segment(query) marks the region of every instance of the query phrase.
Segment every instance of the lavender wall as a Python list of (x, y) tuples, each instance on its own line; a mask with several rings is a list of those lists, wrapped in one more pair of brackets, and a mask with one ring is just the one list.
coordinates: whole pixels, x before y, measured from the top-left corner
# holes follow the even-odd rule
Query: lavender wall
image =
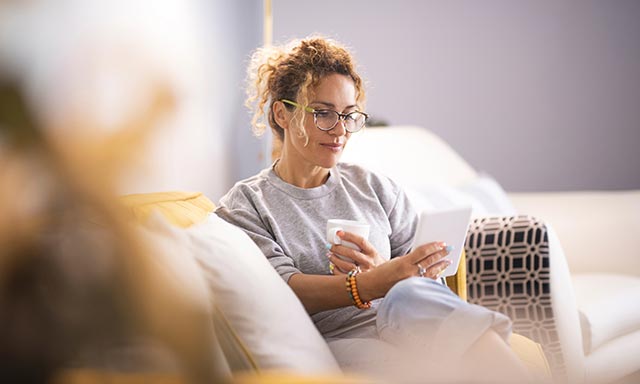
[(511, 1), (507, 0), (463, 1), (409, 1), (326, 0), (320, 3), (294, 0), (274, 0), (274, 41), (280, 42), (318, 32), (335, 38), (351, 46), (369, 83), (368, 112), (393, 124), (416, 124), (432, 130), (445, 139), (477, 169), (491, 174), (509, 191), (519, 191), (640, 188), (640, 13), (640, 1)]

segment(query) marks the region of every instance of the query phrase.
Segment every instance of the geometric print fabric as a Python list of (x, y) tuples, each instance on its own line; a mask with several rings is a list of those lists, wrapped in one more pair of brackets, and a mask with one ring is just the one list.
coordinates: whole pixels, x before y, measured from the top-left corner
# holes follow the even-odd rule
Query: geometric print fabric
[(558, 337), (551, 304), (548, 236), (546, 227), (543, 222), (530, 216), (516, 216), (514, 217), (491, 217), (475, 219), (470, 225), (465, 244), (467, 260), (467, 285), (469, 302), (483, 306), (502, 313), (510, 317), (513, 322), (513, 331), (541, 344), (551, 368), (554, 381), (561, 382), (566, 381), (566, 370)]

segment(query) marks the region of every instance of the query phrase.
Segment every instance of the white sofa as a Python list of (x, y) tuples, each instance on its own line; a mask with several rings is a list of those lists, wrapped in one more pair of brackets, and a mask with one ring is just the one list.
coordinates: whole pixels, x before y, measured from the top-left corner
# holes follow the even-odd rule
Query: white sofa
[[(388, 175), (404, 186), (417, 206), (422, 209), (437, 209), (460, 204), (471, 204), (477, 217), (506, 217), (502, 219), (478, 219), (478, 225), (506, 225), (519, 215), (521, 223), (532, 226), (532, 233), (542, 234), (538, 256), (544, 265), (531, 264), (531, 274), (540, 273), (539, 280), (546, 284), (547, 295), (536, 298), (490, 297), (480, 289), (474, 290), (474, 280), (479, 288), (487, 281), (487, 273), (474, 278), (474, 272), (487, 256), (467, 244), (469, 293), (471, 301), (508, 312), (514, 319), (515, 330), (542, 343), (555, 371), (554, 378), (559, 381), (598, 383), (622, 381), (632, 382), (640, 376), (640, 262), (637, 254), (640, 247), (640, 191), (608, 192), (515, 193), (506, 194), (494, 180), (477, 172), (445, 142), (426, 129), (412, 126), (394, 126), (368, 129), (351, 137), (342, 161), (358, 163)], [(509, 282), (503, 281), (501, 287), (509, 287)]]

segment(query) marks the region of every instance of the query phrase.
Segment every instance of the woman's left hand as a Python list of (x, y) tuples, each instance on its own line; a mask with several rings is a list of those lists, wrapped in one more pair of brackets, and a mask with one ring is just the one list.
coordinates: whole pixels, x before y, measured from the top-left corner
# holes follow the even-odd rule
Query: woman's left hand
[(334, 275), (338, 272), (345, 273), (358, 267), (364, 272), (372, 269), (385, 262), (370, 242), (364, 238), (354, 233), (343, 231), (338, 231), (337, 234), (340, 239), (355, 244), (361, 250), (355, 250), (344, 245), (332, 245), (329, 251), (328, 257), (330, 262), (335, 266), (333, 270)]

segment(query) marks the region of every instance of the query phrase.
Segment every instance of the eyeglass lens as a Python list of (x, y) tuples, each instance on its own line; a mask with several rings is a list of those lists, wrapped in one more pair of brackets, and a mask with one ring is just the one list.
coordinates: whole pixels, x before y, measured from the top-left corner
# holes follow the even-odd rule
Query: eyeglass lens
[[(341, 116), (336, 111), (328, 110), (324, 110), (320, 111), (316, 111), (314, 114), (316, 125), (320, 130), (332, 130), (338, 123)], [(361, 129), (364, 125), (366, 121), (366, 116), (365, 114), (355, 111), (345, 115), (342, 114), (345, 128), (349, 132), (355, 132)]]

